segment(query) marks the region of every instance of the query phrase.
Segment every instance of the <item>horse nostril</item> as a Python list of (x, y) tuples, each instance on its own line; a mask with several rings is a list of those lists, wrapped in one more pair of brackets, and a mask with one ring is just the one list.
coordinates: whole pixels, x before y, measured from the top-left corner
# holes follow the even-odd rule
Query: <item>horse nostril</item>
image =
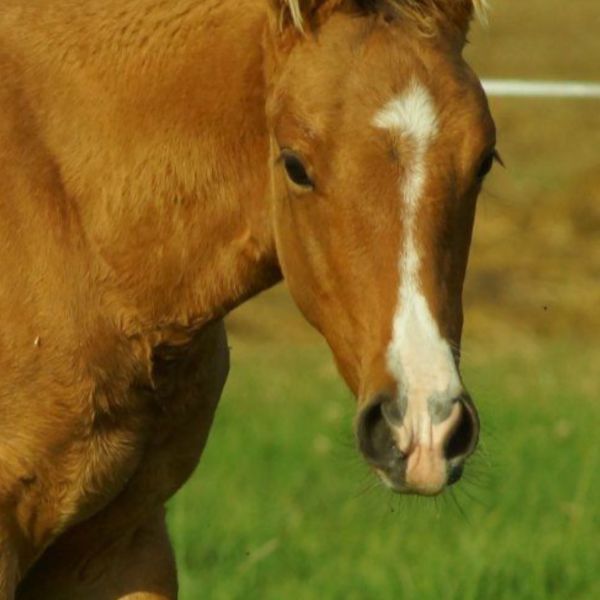
[(386, 466), (393, 462), (395, 458), (398, 458), (399, 451), (398, 451), (389, 426), (382, 412), (382, 405), (385, 400), (383, 397), (378, 399), (373, 403), (362, 411), (358, 418), (357, 429), (357, 437), (360, 450), (368, 461), (379, 466)]
[(463, 401), (462, 398), (459, 402), (461, 410), (459, 421), (447, 442), (444, 451), (444, 455), (447, 460), (451, 460), (455, 458), (468, 455), (474, 450), (477, 442), (479, 428), (475, 410), (468, 401)]

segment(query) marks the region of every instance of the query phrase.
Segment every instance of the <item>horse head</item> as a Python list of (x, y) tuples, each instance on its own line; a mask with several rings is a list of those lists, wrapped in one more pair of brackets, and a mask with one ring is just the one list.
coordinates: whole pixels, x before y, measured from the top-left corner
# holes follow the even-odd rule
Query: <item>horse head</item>
[(462, 324), (462, 293), (477, 199), (483, 180), (495, 160), (495, 128), (481, 84), (461, 55), (475, 5), (469, 0), (372, 1), (276, 1), (280, 10), (265, 42), (270, 51), (268, 71), (269, 96), (267, 113), (271, 135), (273, 219), (278, 257), (293, 297), (307, 319), (326, 337), (341, 373), (358, 400), (356, 427), (359, 449), (389, 487), (403, 493), (436, 494), (460, 478), (465, 461), (477, 445), (479, 425), (476, 409), (462, 382), (458, 366)]

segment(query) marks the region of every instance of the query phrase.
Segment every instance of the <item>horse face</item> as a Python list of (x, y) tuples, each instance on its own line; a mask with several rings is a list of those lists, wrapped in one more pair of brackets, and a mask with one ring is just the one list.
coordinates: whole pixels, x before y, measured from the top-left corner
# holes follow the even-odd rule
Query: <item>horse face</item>
[(375, 17), (358, 17), (342, 13), (331, 16), (318, 32), (297, 42), (277, 70), (268, 107), (273, 153), (274, 227), (279, 260), (293, 297), (307, 319), (323, 334), (333, 351), (340, 372), (358, 398), (357, 435), (360, 450), (388, 486), (399, 492), (435, 494), (461, 477), (464, 460), (475, 449), (478, 433), (478, 416), (458, 373), (458, 353), (462, 324), (461, 296), (478, 191), (494, 157), (495, 134), (484, 93), (454, 44), (420, 36), (413, 29)]

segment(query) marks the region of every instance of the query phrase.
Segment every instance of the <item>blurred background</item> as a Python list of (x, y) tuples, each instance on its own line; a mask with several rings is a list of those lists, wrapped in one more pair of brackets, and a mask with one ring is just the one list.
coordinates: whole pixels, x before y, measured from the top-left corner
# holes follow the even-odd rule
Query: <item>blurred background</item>
[[(305, 324), (282, 285), (239, 308), (229, 319), (232, 371), (204, 457), (195, 475), (169, 506), (169, 523), (178, 559), (182, 599), (388, 599), (600, 599), (600, 197), (600, 100), (491, 98), (498, 129), (498, 147), (507, 167), (494, 169), (481, 196), (465, 292), (464, 377), (480, 409), (483, 422), (482, 445), (462, 483), (435, 500), (395, 497), (381, 487), (357, 455), (352, 436), (353, 400), (336, 373), (325, 343)], [(600, 3), (596, 0), (494, 1), (488, 28), (475, 26), (467, 54), (481, 77), (600, 81)]]

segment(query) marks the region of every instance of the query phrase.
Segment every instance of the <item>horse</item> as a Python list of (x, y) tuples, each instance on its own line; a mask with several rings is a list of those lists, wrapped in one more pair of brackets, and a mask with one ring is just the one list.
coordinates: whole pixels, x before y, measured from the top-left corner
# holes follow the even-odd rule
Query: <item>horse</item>
[(0, 15), (0, 314), (0, 599), (173, 600), (177, 594), (175, 562), (166, 530), (164, 504), (189, 477), (200, 459), (229, 369), (228, 347), (223, 318), (236, 306), (283, 279), (306, 320), (326, 338), (340, 373), (357, 400), (355, 429), (358, 449), (374, 472), (395, 492), (434, 496), (458, 480), (477, 443), (480, 421), (459, 373), (463, 288), (478, 193), (496, 158), (494, 124), (482, 86), (462, 56), (471, 20), (483, 6), (472, 0), (3, 0)]

